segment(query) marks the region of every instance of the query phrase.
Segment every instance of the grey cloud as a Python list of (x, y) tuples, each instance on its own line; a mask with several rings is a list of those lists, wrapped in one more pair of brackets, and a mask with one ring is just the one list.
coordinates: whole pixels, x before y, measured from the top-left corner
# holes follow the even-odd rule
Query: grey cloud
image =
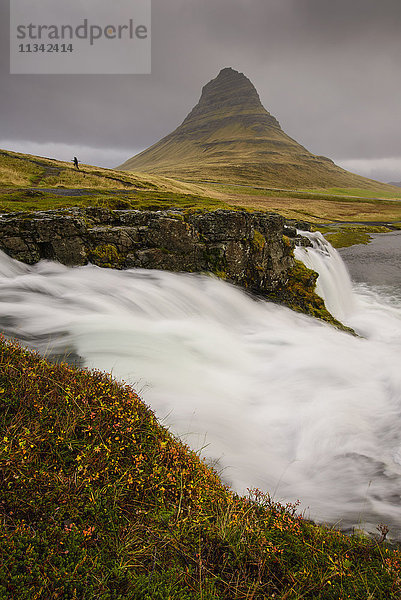
[(376, 159), (348, 160), (337, 159), (336, 162), (343, 168), (352, 172), (355, 172), (369, 178), (379, 180), (385, 182), (390, 182), (401, 181), (400, 175), (401, 171), (401, 156), (399, 157)]
[(340, 40), (346, 35), (366, 35), (372, 32), (385, 32), (386, 35), (399, 34), (399, 28), (401, 24), (401, 5), (398, 0), (337, 0), (333, 2), (329, 0), (293, 0), (293, 7), (303, 21), (306, 27), (314, 30), (315, 34), (329, 35)]
[(315, 153), (346, 159), (376, 159), (401, 155), (401, 127), (400, 108), (401, 2), (389, 0), (374, 2), (367, 0), (174, 0), (153, 0), (152, 35), (152, 74), (148, 76), (9, 76), (8, 71), (7, 28), (8, 16), (1, 7), (1, 26), (5, 32), (1, 37), (1, 94), (0, 98), (1, 138), (93, 147), (118, 152), (127, 148), (127, 158), (137, 150), (148, 146), (179, 125), (199, 98), (202, 86), (217, 74), (222, 67), (229, 66), (244, 72), (254, 83), (266, 108), (279, 119), (285, 131)]

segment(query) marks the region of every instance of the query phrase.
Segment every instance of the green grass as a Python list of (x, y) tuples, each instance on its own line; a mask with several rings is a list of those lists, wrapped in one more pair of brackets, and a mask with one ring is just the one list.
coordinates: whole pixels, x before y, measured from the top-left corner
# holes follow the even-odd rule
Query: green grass
[(161, 210), (172, 208), (210, 210), (218, 208), (228, 208), (229, 204), (217, 196), (210, 197), (201, 186), (150, 175), (139, 176), (135, 174), (81, 164), (79, 172), (71, 164), (60, 161), (5, 151), (0, 151), (0, 212), (30, 212), (63, 208), (95, 206), (122, 209), (148, 209)]
[(368, 244), (371, 240), (371, 234), (380, 233), (389, 233), (395, 228), (399, 229), (396, 225), (392, 224), (392, 229), (385, 226), (375, 225), (351, 224), (342, 224), (328, 225), (324, 224), (314, 226), (314, 229), (321, 231), (329, 242), (336, 248), (348, 247), (357, 244)]
[[(370, 200), (373, 202), (379, 199), (401, 199), (401, 188), (390, 187), (391, 191), (385, 190), (379, 187), (377, 189), (369, 190), (358, 188), (339, 188), (317, 189), (291, 189), (272, 187), (265, 187), (248, 185), (215, 184), (215, 186), (219, 185), (219, 189), (226, 191), (225, 192), (238, 193), (240, 192), (251, 196), (288, 197), (302, 199), (316, 199), (337, 201), (341, 199), (347, 200), (352, 203), (357, 199)], [(211, 186), (214, 184), (207, 184)]]
[[(212, 469), (157, 422), (156, 417), (129, 387), (118, 383), (105, 374), (50, 363), (10, 342), (0, 340), (0, 464), (2, 473), (0, 539), (0, 598), (6, 600), (73, 600), (229, 600), (274, 598), (283, 600), (398, 599), (401, 593), (400, 551), (388, 548), (383, 541), (345, 535), (331, 528), (317, 526), (296, 514), (296, 506), (283, 506), (273, 501), (267, 492), (252, 491), (248, 497), (239, 497), (226, 488)], [(387, 530), (381, 526), (382, 539)]]
[(350, 246), (358, 244), (362, 244), (366, 245), (370, 242), (372, 238), (368, 233), (361, 231), (353, 231), (346, 230), (342, 231), (339, 231), (335, 233), (326, 234), (326, 239), (336, 248), (350, 247)]
[[(221, 199), (235, 206), (242, 206), (250, 210), (263, 210), (276, 212), (287, 218), (317, 223), (339, 221), (369, 221), (392, 222), (401, 221), (401, 193), (394, 187), (394, 194), (386, 192), (382, 194), (380, 190), (368, 191), (353, 189), (337, 191), (333, 189), (329, 190), (291, 190), (259, 187), (251, 185), (247, 186), (207, 184), (204, 191), (211, 196), (218, 192)], [(361, 195), (354, 195), (360, 191)]]
[(390, 186), (390, 189), (388, 190), (381, 188), (370, 190), (359, 188), (331, 188), (324, 191), (327, 193), (331, 193), (335, 195), (343, 195), (359, 197), (372, 198), (372, 197), (392, 199), (395, 198), (401, 198), (401, 188), (397, 191), (397, 186)]
[[(250, 181), (249, 185), (220, 184), (180, 181), (160, 176), (127, 172), (82, 165), (79, 172), (70, 163), (0, 150), (0, 212), (44, 210), (85, 206), (107, 206), (111, 208), (164, 209), (176, 207), (188, 210), (212, 210), (218, 208), (236, 208), (276, 212), (288, 218), (317, 223), (335, 221), (377, 221), (392, 222), (401, 221), (401, 189), (372, 183), (370, 189), (350, 188), (308, 189), (289, 189), (261, 186)], [(86, 190), (86, 195), (71, 196), (67, 190)], [(57, 195), (56, 190), (64, 190), (68, 193), (64, 196)], [(46, 191), (39, 191), (31, 188), (41, 188)]]
[(96, 206), (127, 209), (147, 209), (162, 210), (170, 208), (213, 210), (220, 208), (272, 211), (283, 215), (288, 218), (305, 220), (314, 223), (329, 222), (335, 220), (371, 221), (396, 222), (401, 220), (401, 201), (392, 202), (384, 200), (327, 197), (323, 199), (317, 195), (312, 196), (304, 192), (293, 192), (291, 197), (283, 191), (269, 192), (258, 190), (252, 196), (252, 188), (243, 193), (243, 188), (232, 187), (222, 190), (218, 189), (215, 194), (212, 189), (205, 186), (203, 193), (195, 193), (160, 190), (127, 189), (115, 190), (96, 188), (88, 188), (79, 196), (66, 195), (59, 197), (51, 187), (43, 191), (21, 188), (0, 188), (0, 212), (28, 211), (29, 212), (62, 208)]
[(165, 210), (171, 208), (178, 208), (186, 210), (196, 209), (203, 210), (214, 210), (220, 208), (230, 208), (228, 204), (211, 198), (170, 192), (156, 192), (152, 191), (110, 195), (110, 191), (104, 190), (88, 191), (87, 195), (77, 196), (56, 196), (51, 190), (43, 192), (20, 190), (15, 190), (0, 194), (0, 212), (6, 213), (19, 211), (30, 212), (76, 207), (78, 208), (91, 206), (114, 209), (159, 210)]

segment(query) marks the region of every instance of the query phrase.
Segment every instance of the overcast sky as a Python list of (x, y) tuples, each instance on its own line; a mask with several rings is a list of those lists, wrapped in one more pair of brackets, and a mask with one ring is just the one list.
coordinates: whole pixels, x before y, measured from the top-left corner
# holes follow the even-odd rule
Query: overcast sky
[[(217, 75), (221, 68), (229, 66), (246, 74), (255, 85), (266, 109), (276, 117), (285, 131), (315, 154), (325, 155), (353, 171), (385, 181), (401, 179), (401, 0), (152, 0), (152, 75), (9, 75), (8, 1), (0, 0), (0, 39), (1, 57), (0, 108), (1, 112), (0, 147), (69, 160), (76, 154), (82, 162), (113, 167), (155, 142), (178, 126), (199, 99), (202, 86)], [(118, 16), (118, 1), (113, 5)]]

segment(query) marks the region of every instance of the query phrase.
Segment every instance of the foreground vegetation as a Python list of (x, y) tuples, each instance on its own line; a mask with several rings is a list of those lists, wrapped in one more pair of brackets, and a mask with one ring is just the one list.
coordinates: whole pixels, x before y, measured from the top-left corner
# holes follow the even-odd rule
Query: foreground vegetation
[(400, 552), (385, 547), (386, 527), (380, 526), (381, 539), (366, 539), (314, 525), (296, 514), (296, 506), (283, 507), (258, 490), (242, 499), (223, 486), (215, 472), (157, 422), (154, 415), (130, 388), (114, 381), (107, 375), (50, 363), (12, 343), (0, 340), (0, 462), (2, 477), (0, 505), (2, 513), (0, 536), (0, 599), (124, 600), (305, 599), (383, 599), (401, 597)]

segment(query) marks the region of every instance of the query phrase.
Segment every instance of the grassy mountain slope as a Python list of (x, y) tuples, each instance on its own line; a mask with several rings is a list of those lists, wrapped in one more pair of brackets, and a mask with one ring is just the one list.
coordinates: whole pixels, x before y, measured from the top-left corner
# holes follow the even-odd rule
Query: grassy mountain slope
[(313, 524), (296, 515), (294, 506), (283, 507), (256, 490), (247, 499), (238, 497), (223, 486), (215, 473), (157, 422), (156, 418), (130, 388), (117, 383), (105, 374), (52, 364), (10, 342), (0, 340), (0, 463), (2, 482), (0, 489), (0, 555), (0, 599), (158, 600), (323, 599), (391, 599), (400, 598), (400, 552), (384, 547), (385, 526), (376, 540), (342, 534)]
[(265, 110), (253, 85), (244, 75), (230, 68), (226, 68), (203, 88), (200, 101), (177, 129), (146, 150), (126, 161), (119, 169), (164, 175), (192, 181), (213, 181), (298, 188), (318, 188), (341, 187), (371, 189), (387, 189), (385, 185), (348, 172), (334, 164), (332, 160), (311, 153), (285, 133), (276, 119)]

